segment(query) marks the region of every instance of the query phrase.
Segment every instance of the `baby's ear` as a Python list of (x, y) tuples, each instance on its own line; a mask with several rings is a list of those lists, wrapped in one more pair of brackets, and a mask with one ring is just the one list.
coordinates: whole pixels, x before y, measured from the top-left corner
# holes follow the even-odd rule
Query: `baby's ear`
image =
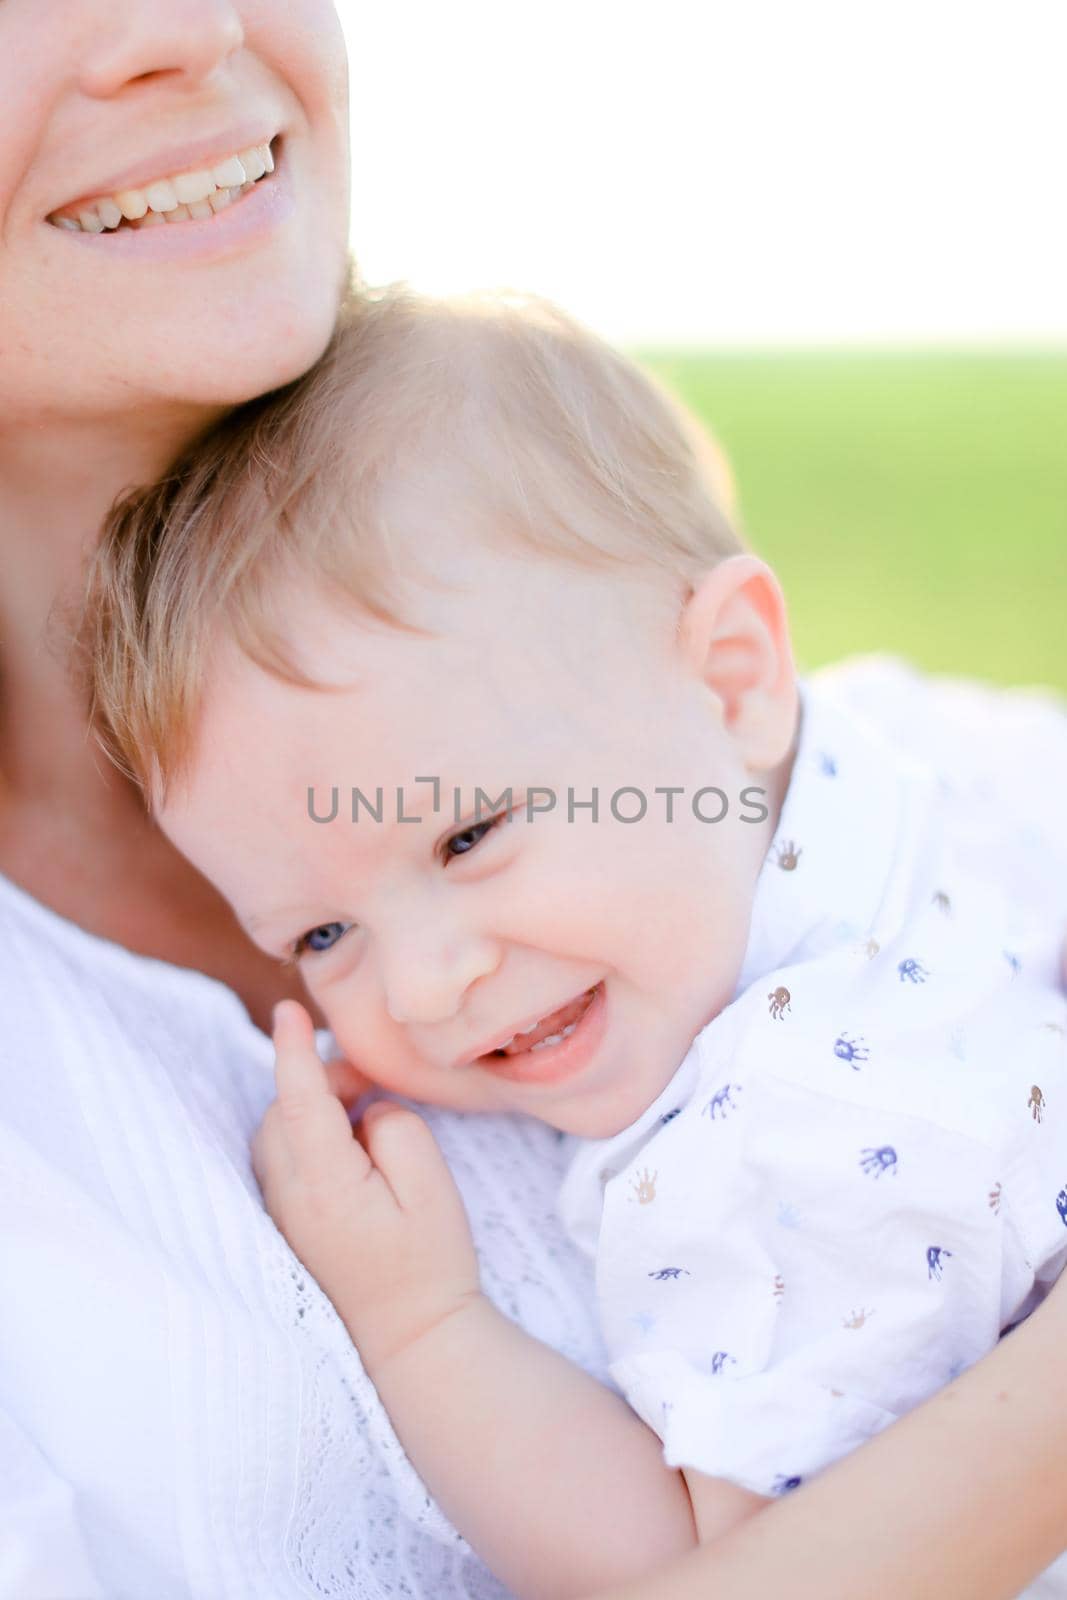
[(743, 760), (753, 771), (770, 771), (787, 757), (796, 729), (798, 706), (796, 679), (784, 597), (772, 569), (752, 554), (745, 553), (729, 556), (697, 580), (683, 607), (678, 626), (678, 645), (688, 669), (696, 674), (718, 703), (724, 727), (736, 743)]

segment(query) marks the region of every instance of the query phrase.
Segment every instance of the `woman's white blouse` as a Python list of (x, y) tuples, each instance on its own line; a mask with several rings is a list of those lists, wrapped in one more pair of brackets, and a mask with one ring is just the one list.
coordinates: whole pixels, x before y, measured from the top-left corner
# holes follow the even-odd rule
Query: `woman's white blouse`
[[(282, 1600), (291, 1597), (487, 1597), (505, 1594), (435, 1507), (402, 1452), (341, 1322), (266, 1215), (250, 1164), (250, 1140), (273, 1093), (272, 1047), (231, 990), (202, 974), (137, 955), (82, 930), (0, 878), (3, 1010), (0, 1043), (0, 1595), (6, 1600)], [(430, 1114), (470, 1212), (489, 1294), (526, 1328), (600, 1375), (602, 1367), (587, 1266), (562, 1238), (553, 1205), (566, 1153), (555, 1133), (530, 1121)]]

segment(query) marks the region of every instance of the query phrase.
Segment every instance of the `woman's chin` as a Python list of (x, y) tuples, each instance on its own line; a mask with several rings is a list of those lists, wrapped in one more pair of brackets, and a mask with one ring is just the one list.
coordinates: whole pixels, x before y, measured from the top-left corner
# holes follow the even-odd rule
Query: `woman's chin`
[[(277, 294), (255, 309), (253, 317), (243, 316), (234, 328), (221, 332), (213, 345), (225, 352), (225, 359), (189, 363), (189, 395), (209, 405), (235, 405), (287, 384), (306, 373), (324, 352), (335, 326), (348, 281), (339, 278), (335, 284), (323, 284), (314, 296), (304, 289), (288, 297)], [(273, 329), (273, 337), (263, 338), (264, 325)]]
[[(158, 360), (145, 363), (142, 391), (146, 399), (208, 408), (236, 406), (292, 382), (311, 368), (326, 348), (338, 316), (340, 290), (311, 299), (286, 303), (277, 299), (254, 317), (243, 315), (227, 328), (200, 330), (200, 337), (191, 336), (184, 349), (160, 348)], [(274, 338), (261, 337), (264, 323), (274, 329)]]

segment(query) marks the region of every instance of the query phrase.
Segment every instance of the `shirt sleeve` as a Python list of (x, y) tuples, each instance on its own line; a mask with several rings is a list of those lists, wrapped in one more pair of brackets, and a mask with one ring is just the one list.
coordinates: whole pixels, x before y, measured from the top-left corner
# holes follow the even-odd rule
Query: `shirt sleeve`
[(599, 1275), (613, 1377), (637, 1413), (662, 1437), (668, 1465), (693, 1467), (764, 1495), (780, 1493), (839, 1458), (941, 1387), (997, 1342), (1001, 1328), (1006, 1212), (1000, 1193), (995, 1154), (978, 1141), (894, 1108), (827, 1093), (766, 1071), (749, 1072), (703, 1092), (606, 1186)]
[(102, 1600), (105, 1595), (94, 1574), (84, 1541), (74, 1490), (53, 1471), (40, 1451), (7, 1410), (0, 1409), (0, 1600)]

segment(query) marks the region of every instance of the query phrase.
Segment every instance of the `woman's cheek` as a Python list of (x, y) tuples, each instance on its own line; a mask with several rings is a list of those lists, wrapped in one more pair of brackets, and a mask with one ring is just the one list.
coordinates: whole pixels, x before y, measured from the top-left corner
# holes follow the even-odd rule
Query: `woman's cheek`
[(347, 135), (348, 69), (345, 41), (338, 12), (331, 0), (252, 0), (240, 7), (247, 42), (290, 83), (312, 117), (330, 110), (341, 118)]

